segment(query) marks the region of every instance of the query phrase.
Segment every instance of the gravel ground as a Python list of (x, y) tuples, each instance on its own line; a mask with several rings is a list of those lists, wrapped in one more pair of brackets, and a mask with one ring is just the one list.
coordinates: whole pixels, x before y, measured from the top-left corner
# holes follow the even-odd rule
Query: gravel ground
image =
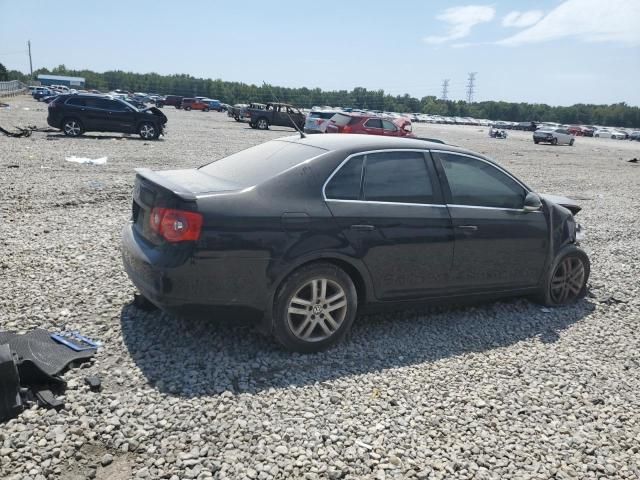
[[(638, 323), (640, 319), (640, 166), (625, 161), (640, 156), (640, 142), (577, 138), (575, 147), (534, 146), (530, 133), (513, 132), (506, 141), (487, 138), (487, 128), (417, 125), (416, 132), (488, 154), (540, 192), (564, 194), (581, 200), (584, 210), (577, 217), (588, 233), (584, 246), (593, 260), (589, 298), (575, 306), (547, 310), (522, 299), (470, 307), (404, 312), (358, 318), (349, 340), (329, 352), (311, 355), (289, 354), (248, 326), (230, 321), (196, 322), (138, 310), (128, 305), (135, 290), (122, 271), (119, 253), (119, 231), (129, 216), (134, 167), (166, 168), (192, 167), (271, 138), (290, 134), (290, 130), (257, 132), (218, 113), (187, 112), (164, 108), (169, 118), (168, 136), (156, 143), (106, 134), (69, 139), (58, 133), (37, 133), (28, 139), (0, 138), (0, 328), (7, 330), (75, 328), (105, 343), (92, 364), (67, 372), (66, 408), (59, 412), (34, 408), (0, 427), (0, 478), (33, 479), (225, 478), (230, 479), (357, 479), (526, 479), (640, 478), (640, 365)], [(33, 124), (46, 127), (46, 107), (26, 97), (12, 100), (12, 109), (0, 109), (0, 126)], [(105, 166), (78, 165), (64, 161), (69, 156), (109, 157)], [(103, 392), (92, 394), (82, 380), (88, 373), (102, 377)]]

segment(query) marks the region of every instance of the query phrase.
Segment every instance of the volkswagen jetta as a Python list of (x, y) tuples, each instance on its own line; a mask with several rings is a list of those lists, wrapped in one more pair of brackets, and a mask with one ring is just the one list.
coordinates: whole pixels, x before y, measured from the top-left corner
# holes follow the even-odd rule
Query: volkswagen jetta
[(537, 194), (506, 170), (482, 155), (449, 145), (415, 139), (329, 134), (306, 138), (288, 137), (264, 143), (195, 169), (160, 171), (137, 169), (132, 206), (132, 221), (123, 229), (122, 250), (125, 270), (142, 295), (160, 308), (181, 315), (217, 316), (245, 312), (261, 317), (263, 326), (289, 349), (306, 352), (324, 349), (344, 337), (359, 310), (387, 305), (406, 305), (420, 302), (528, 295), (547, 305), (564, 305), (584, 297), (590, 269), (589, 257), (577, 246), (580, 230), (573, 217), (581, 208), (569, 199)]

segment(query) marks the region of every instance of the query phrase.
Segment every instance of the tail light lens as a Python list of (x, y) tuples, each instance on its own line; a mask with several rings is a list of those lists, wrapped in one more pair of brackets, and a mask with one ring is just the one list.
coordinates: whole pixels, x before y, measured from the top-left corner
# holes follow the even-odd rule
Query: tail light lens
[(171, 243), (175, 243), (187, 241), (197, 241), (200, 237), (203, 222), (203, 218), (200, 213), (173, 209), (156, 207), (152, 209), (150, 217), (150, 228), (167, 241)]

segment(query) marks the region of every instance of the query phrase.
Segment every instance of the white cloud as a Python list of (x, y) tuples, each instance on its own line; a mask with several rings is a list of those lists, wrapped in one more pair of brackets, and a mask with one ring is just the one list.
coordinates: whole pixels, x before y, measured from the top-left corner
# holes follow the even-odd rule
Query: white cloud
[(612, 42), (631, 46), (640, 45), (640, 0), (609, 0), (605, 2), (601, 0), (566, 0), (534, 25), (512, 36), (496, 42), (503, 45), (515, 45), (553, 41), (568, 38), (573, 38), (587, 42)]
[(502, 25), (506, 27), (515, 27), (522, 28), (531, 26), (537, 23), (544, 15), (543, 11), (537, 10), (531, 10), (523, 12), (517, 11), (513, 11), (507, 14), (502, 20)]
[(450, 7), (436, 17), (440, 21), (449, 24), (448, 34), (441, 36), (429, 36), (424, 38), (425, 42), (431, 44), (441, 44), (453, 40), (463, 38), (469, 35), (473, 27), (479, 24), (491, 21), (495, 15), (495, 10), (492, 6), (474, 5)]

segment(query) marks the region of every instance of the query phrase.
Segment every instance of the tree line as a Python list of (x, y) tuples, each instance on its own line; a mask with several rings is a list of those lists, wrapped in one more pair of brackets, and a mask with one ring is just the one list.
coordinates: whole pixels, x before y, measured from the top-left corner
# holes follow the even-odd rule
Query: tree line
[[(142, 74), (120, 71), (95, 72), (90, 70), (72, 70), (61, 65), (51, 70), (44, 68), (34, 71), (34, 79), (39, 74), (51, 74), (84, 77), (86, 81), (86, 88), (107, 91), (122, 89), (127, 91), (190, 96), (203, 96), (218, 99), (227, 104), (278, 101), (290, 103), (302, 108), (317, 106), (347, 107), (398, 112), (425, 113), (435, 115), (469, 117), (509, 121), (545, 121), (566, 124), (590, 124), (623, 127), (640, 127), (640, 108), (628, 105), (624, 102), (608, 105), (580, 104), (565, 107), (540, 104), (487, 101), (470, 103), (460, 100), (442, 100), (434, 96), (416, 98), (407, 94), (394, 96), (379, 90), (370, 90), (360, 87), (349, 90), (325, 91), (318, 88), (290, 88), (266, 85), (257, 85), (213, 79), (198, 78), (185, 74), (162, 75), (155, 73)], [(5, 75), (8, 79), (29, 82), (29, 76), (12, 69)]]

